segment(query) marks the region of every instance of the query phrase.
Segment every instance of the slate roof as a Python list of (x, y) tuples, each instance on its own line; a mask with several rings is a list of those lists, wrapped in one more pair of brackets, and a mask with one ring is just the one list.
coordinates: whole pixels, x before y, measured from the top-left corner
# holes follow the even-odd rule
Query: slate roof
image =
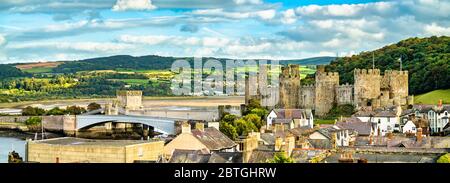
[(316, 149), (332, 149), (332, 145), (330, 140), (326, 139), (328, 140), (318, 139), (308, 139), (309, 143)]
[(376, 123), (367, 122), (363, 122), (359, 119), (355, 117), (351, 118), (349, 118), (342, 122), (338, 122), (336, 125), (342, 129), (349, 129), (354, 130), (358, 132), (358, 135), (369, 136), (372, 130), (372, 129)]
[(357, 117), (368, 117), (376, 115), (374, 114), (376, 113), (372, 111), (368, 111), (362, 110), (360, 111), (359, 111), (352, 115), (352, 116)]
[(389, 111), (386, 110), (378, 112), (373, 116), (378, 117), (396, 117), (396, 112), (394, 111)]
[(312, 114), (312, 111), (309, 109), (273, 109), (277, 116), (277, 118), (284, 119), (310, 119)]
[(275, 137), (273, 133), (261, 133), (260, 136), (261, 139), (265, 144), (270, 145), (274, 145), (275, 143)]
[(308, 127), (295, 127), (297, 128), (290, 129), (289, 132), (293, 135), (298, 137), (303, 136), (309, 135), (310, 134), (314, 132), (314, 130)]
[(275, 118), (274, 120), (273, 118), (273, 123), (276, 124), (289, 124), (293, 122), (293, 120), (291, 119), (285, 119)]
[(325, 153), (328, 151), (321, 149), (294, 149), (291, 154), (291, 156), (297, 164), (298, 163), (309, 163), (309, 159), (310, 160), (316, 156), (323, 153)]
[(214, 152), (216, 153), (212, 153), (209, 159), (208, 163), (243, 163), (243, 156), (242, 152)]
[(169, 161), (169, 163), (208, 163), (209, 160), (211, 155), (206, 152), (204, 152), (200, 150), (185, 150), (175, 149), (173, 153), (172, 154), (171, 158)]
[(209, 150), (214, 151), (215, 151), (232, 148), (238, 145), (232, 140), (215, 128), (213, 127), (208, 127), (210, 128), (206, 128), (202, 131), (197, 129), (192, 130), (191, 132), (193, 135), (195, 137), (209, 149)]
[(277, 152), (271, 151), (266, 151), (258, 150), (254, 150), (250, 156), (248, 163), (266, 163), (268, 159), (273, 159), (274, 155)]

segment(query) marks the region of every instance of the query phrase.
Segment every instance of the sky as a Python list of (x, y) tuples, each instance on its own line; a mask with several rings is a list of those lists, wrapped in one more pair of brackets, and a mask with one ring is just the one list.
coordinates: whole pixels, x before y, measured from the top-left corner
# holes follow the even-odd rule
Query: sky
[(11, 63), (45, 61), (64, 61), (116, 55), (131, 55), (135, 56), (152, 55), (183, 57), (188, 56), (251, 59), (297, 59), (321, 56), (347, 56), (374, 49), (411, 37), (422, 37), (450, 35), (450, 0), (387, 0), (383, 1), (367, 0), (190, 0), (15, 0), (0, 0), (0, 63)]

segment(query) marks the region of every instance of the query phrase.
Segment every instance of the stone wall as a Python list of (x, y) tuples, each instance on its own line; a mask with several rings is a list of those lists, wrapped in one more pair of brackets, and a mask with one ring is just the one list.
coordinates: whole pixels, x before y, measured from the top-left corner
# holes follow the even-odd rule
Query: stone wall
[(313, 85), (302, 85), (300, 89), (300, 94), (299, 103), (301, 108), (308, 109), (314, 109), (315, 105), (315, 86)]
[(336, 99), (337, 105), (353, 104), (354, 101), (353, 96), (353, 85), (349, 85), (347, 82), (347, 84), (338, 86), (336, 88)]
[(389, 89), (389, 98), (394, 100), (394, 105), (405, 105), (407, 104), (408, 90), (408, 71), (407, 71), (386, 70), (384, 75), (383, 78), (386, 78), (382, 81), (386, 82)]
[(315, 115), (321, 116), (326, 115), (336, 102), (336, 95), (335, 90), (338, 85), (339, 87), (339, 74), (336, 72), (317, 72), (316, 74), (315, 83), (316, 81), (315, 87), (316, 85), (315, 91), (316, 95), (315, 96)]
[(100, 145), (67, 145), (51, 144), (29, 141), (27, 147), (28, 161), (44, 163), (57, 163), (57, 158), (60, 163), (84, 162), (95, 163), (131, 163), (135, 161), (156, 161), (162, 153), (164, 145), (163, 141), (152, 142), (140, 144), (124, 146), (116, 145), (117, 146)]
[(354, 72), (354, 90), (355, 104), (362, 107), (367, 106), (372, 106), (373, 100), (378, 98), (380, 96), (381, 92), (381, 79), (380, 70), (378, 69), (368, 69), (370, 70), (362, 69), (355, 69)]
[(25, 121), (31, 117), (33, 116), (0, 116), (0, 122), (13, 123), (25, 123)]
[(279, 96), (280, 94), (279, 107), (281, 108), (294, 109), (299, 107), (300, 83), (301, 77), (300, 79), (300, 74), (299, 65), (290, 65), (282, 68), (282, 72), (280, 76), (280, 88)]
[(117, 91), (117, 99), (119, 102), (119, 106), (126, 109), (131, 110), (137, 110), (142, 108), (142, 91), (137, 91), (132, 90), (134, 91)]

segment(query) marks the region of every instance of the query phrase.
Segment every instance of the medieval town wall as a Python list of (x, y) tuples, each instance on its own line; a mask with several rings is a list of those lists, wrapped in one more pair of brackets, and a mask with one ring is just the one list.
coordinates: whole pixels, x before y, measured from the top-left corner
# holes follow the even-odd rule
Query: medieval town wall
[(336, 72), (317, 72), (316, 75), (315, 94), (316, 92), (315, 99), (315, 114), (319, 116), (322, 116), (328, 113), (331, 109), (335, 103), (336, 99), (335, 88), (340, 85), (339, 84), (339, 74)]

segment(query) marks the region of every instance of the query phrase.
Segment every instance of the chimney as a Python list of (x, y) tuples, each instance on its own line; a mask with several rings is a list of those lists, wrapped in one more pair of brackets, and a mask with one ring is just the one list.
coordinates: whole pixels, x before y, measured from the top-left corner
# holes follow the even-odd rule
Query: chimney
[(285, 109), (285, 119), (293, 118), (292, 117), (292, 110), (290, 109)]
[(203, 132), (204, 130), (204, 123), (200, 122), (197, 122), (195, 128), (200, 131)]
[(417, 143), (421, 143), (422, 141), (422, 128), (417, 128), (416, 138), (417, 142)]
[(292, 152), (295, 147), (295, 137), (293, 135), (289, 134), (288, 134), (285, 139), (285, 151), (289, 157), (291, 156)]
[(189, 122), (185, 121), (187, 122), (183, 122), (182, 126), (182, 130), (181, 133), (191, 133), (191, 124), (190, 126)]
[(275, 149), (273, 150), (277, 151), (280, 151), (281, 149), (282, 143), (283, 141), (281, 137), (276, 137), (275, 142)]

